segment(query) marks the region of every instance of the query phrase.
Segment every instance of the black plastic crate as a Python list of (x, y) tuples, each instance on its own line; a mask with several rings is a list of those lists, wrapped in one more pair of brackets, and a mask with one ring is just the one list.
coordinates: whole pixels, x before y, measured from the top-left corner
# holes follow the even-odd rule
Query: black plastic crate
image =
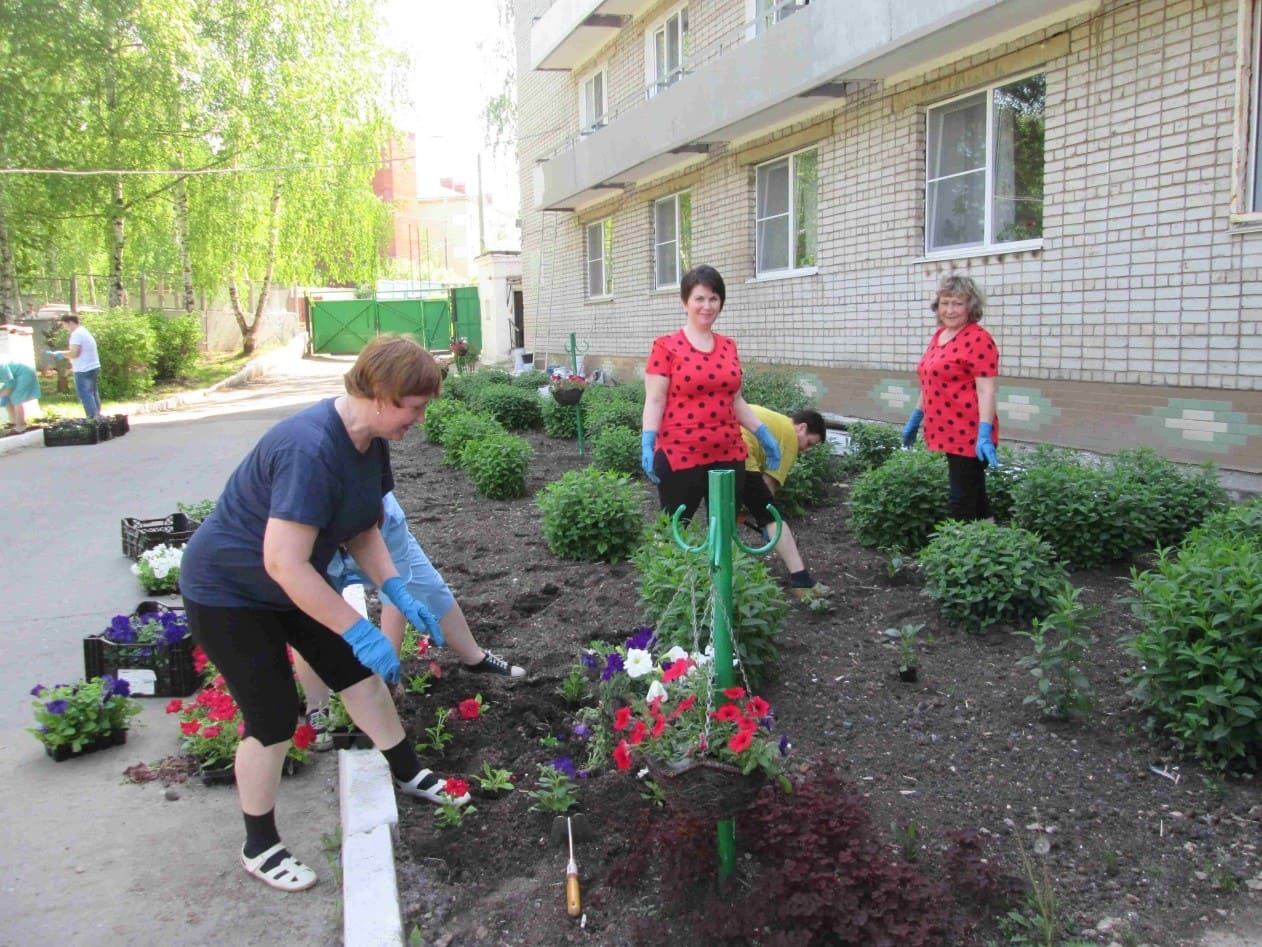
[(196, 529), (200, 524), (183, 513), (178, 512), (160, 519), (145, 520), (129, 517), (123, 518), (120, 525), (122, 553), (137, 561), (142, 553), (159, 545), (181, 546), (187, 543)]
[(133, 696), (186, 697), (194, 693), (199, 683), (199, 676), (195, 672), (192, 651), (194, 645), (190, 637), (166, 647), (114, 642), (100, 635), (83, 638), (85, 678), (90, 679), (107, 674), (129, 680)]
[(117, 438), (129, 433), (130, 428), (128, 416), (124, 414), (118, 414), (107, 417), (111, 433), (111, 436)]
[(48, 447), (69, 446), (96, 444), (112, 437), (108, 422), (99, 423), (98, 419), (77, 419), (56, 422), (44, 428), (44, 445)]

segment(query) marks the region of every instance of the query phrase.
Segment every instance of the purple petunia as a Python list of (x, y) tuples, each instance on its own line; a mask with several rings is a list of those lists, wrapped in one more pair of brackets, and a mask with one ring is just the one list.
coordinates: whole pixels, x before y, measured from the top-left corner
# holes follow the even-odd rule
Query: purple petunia
[(599, 669), (601, 665), (601, 661), (600, 656), (593, 652), (585, 651), (581, 656), (581, 661), (584, 666), (593, 670)]
[(130, 685), (128, 681), (120, 678), (114, 681), (112, 685), (112, 693), (117, 696), (126, 697), (130, 696)]
[(45, 703), (45, 709), (49, 714), (56, 715), (63, 715), (68, 707), (68, 701), (64, 699), (57, 699)]
[(549, 765), (554, 769), (566, 775), (572, 779), (576, 778), (576, 770), (573, 761), (568, 757), (559, 757), (549, 761)]
[(649, 627), (642, 627), (633, 635), (627, 639), (625, 646), (627, 650), (649, 650), (655, 639), (654, 630)]
[(622, 655), (617, 653), (613, 653), (608, 656), (607, 664), (601, 676), (602, 681), (610, 681), (614, 675), (624, 670), (624, 661)]
[(585, 724), (581, 723), (577, 723), (573, 728), (573, 732), (575, 736), (581, 739), (585, 739), (591, 735), (591, 728)]
[(790, 744), (787, 736), (782, 736), (779, 742), (779, 751), (781, 756), (786, 756), (790, 748)]
[(38, 684), (30, 690), (30, 695), (34, 697), (39, 697), (41, 692), (45, 690), (45, 685)]

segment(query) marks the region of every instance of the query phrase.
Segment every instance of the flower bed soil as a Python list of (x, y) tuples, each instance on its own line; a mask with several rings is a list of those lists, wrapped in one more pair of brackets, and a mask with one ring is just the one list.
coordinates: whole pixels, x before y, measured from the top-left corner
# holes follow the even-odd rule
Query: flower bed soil
[[(1210, 774), (1147, 737), (1123, 679), (1132, 664), (1119, 642), (1134, 631), (1128, 569), (1118, 567), (1073, 575), (1086, 603), (1102, 611), (1090, 624), (1093, 643), (1085, 668), (1099, 701), (1089, 720), (1077, 723), (1049, 723), (1022, 700), (1034, 687), (1030, 675), (1015, 665), (1029, 643), (1000, 630), (976, 637), (945, 625), (915, 580), (892, 581), (881, 556), (854, 543), (846, 526), (845, 484), (838, 484), (830, 504), (793, 525), (812, 573), (836, 590), (828, 614), (794, 605), (779, 644), (779, 670), (761, 687), (793, 745), (788, 772), (797, 777), (832, 753), (846, 778), (869, 801), (874, 824), (897, 861), (908, 847), (892, 828), (914, 826), (916, 863), (930, 876), (950, 831), (977, 830), (1006, 876), (1023, 879), (1021, 848), (1032, 858), (1033, 874), (1051, 879), (1066, 934), (1101, 943), (1194, 944), (1199, 933), (1258, 899), (1248, 888), (1262, 881), (1262, 810), (1257, 781)], [(438, 712), (480, 692), (490, 706), (480, 719), (450, 721), (455, 738), (441, 757), (425, 753), (425, 763), (444, 775), (471, 777), (486, 763), (511, 770), (519, 790), (491, 800), (475, 794), (476, 810), (459, 829), (438, 829), (430, 804), (402, 802), (399, 877), (407, 933), (418, 928), (425, 945), (648, 944), (669, 930), (671, 909), (654, 884), (628, 888), (616, 871), (642, 842), (643, 783), (612, 768), (579, 781), (580, 805), (596, 834), (575, 851), (583, 886), (584, 921), (566, 917), (564, 888), (566, 853), (549, 842), (552, 816), (528, 811), (539, 765), (559, 756), (583, 757), (572, 739), (553, 749), (540, 741), (569, 735), (572, 711), (557, 693), (583, 646), (593, 638), (621, 641), (641, 623), (634, 567), (559, 560), (546, 548), (533, 500), (491, 501), (479, 498), (466, 476), (441, 464), (441, 450), (415, 434), (394, 449), (396, 492), (418, 539), (452, 586), (481, 642), (530, 672), (524, 683), (462, 672), (450, 652), (430, 651), (443, 672), (426, 695), (400, 698), (405, 723), (419, 740)], [(528, 481), (530, 495), (585, 462), (573, 443), (529, 435), (535, 450)], [(899, 682), (897, 654), (882, 645), (882, 629), (924, 621), (919, 681)], [(991, 922), (968, 935), (958, 930), (945, 942), (1010, 943)], [(674, 944), (705, 943), (685, 929), (674, 932)], [(405, 674), (425, 670), (430, 658), (405, 663)], [(646, 486), (646, 516), (656, 505)]]

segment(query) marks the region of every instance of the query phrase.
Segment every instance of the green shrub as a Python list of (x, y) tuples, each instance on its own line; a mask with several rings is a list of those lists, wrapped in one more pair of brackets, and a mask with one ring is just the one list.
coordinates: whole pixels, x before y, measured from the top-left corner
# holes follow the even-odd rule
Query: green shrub
[(827, 499), (827, 489), (841, 477), (840, 459), (832, 453), (831, 446), (825, 441), (800, 453), (786, 481), (776, 494), (777, 506), (787, 516), (799, 516), (808, 509), (823, 505)]
[(1194, 542), (1206, 536), (1220, 536), (1251, 540), (1262, 546), (1262, 497), (1256, 497), (1247, 502), (1212, 514), (1195, 530), (1188, 537), (1187, 542)]
[(444, 434), (447, 425), (453, 417), (474, 414), (464, 402), (448, 397), (442, 397), (430, 401), (427, 405), (423, 429), (426, 438), (429, 442), (442, 446)]
[(1228, 507), (1228, 497), (1220, 482), (1216, 468), (1211, 464), (1202, 465), (1193, 473), (1186, 474), (1176, 465), (1147, 448), (1120, 451), (1110, 462), (1110, 471), (1119, 484), (1119, 492), (1127, 498), (1135, 548), (1176, 545), (1209, 515)]
[(543, 422), (539, 394), (502, 384), (492, 384), (481, 388), (473, 395), (471, 401), (476, 409), (491, 416), (509, 431), (522, 431), (539, 428)]
[(814, 407), (813, 401), (804, 391), (793, 375), (779, 370), (748, 368), (743, 371), (742, 394), (746, 402), (764, 407), (786, 415), (790, 415), (801, 409)]
[(500, 370), (492, 369), (483, 369), (462, 374), (448, 375), (443, 384), (443, 393), (449, 397), (465, 401), (472, 401), (477, 393), (486, 387), (499, 385), (510, 386), (512, 376)]
[(1078, 600), (1081, 591), (1066, 583), (1054, 600), (1054, 606), (1045, 618), (1032, 620), (1030, 631), (1017, 630), (1016, 634), (1031, 640), (1033, 651), (1018, 660), (1018, 666), (1025, 667), (1036, 680), (1036, 692), (1023, 699), (1023, 704), (1036, 704), (1047, 717), (1064, 720), (1088, 714), (1093, 704), (1090, 683), (1079, 666), (1091, 642), (1084, 622), (1098, 612), (1094, 609), (1087, 609)]
[(640, 431), (636, 429), (618, 425), (605, 427), (592, 438), (592, 465), (598, 469), (636, 476), (641, 475), (640, 456)]
[(1081, 466), (1073, 462), (1055, 462), (1029, 469), (1015, 487), (1012, 504), (1012, 521), (1014, 525), (1034, 532), (1054, 549), (1057, 556), (1070, 570), (1085, 569), (1128, 558), (1135, 545), (1131, 513), (1119, 481), (1103, 469)]
[(513, 376), (510, 383), (514, 387), (529, 390), (537, 393), (539, 388), (549, 383), (549, 377), (547, 373), (536, 369), (532, 369)]
[(481, 495), (491, 499), (510, 499), (526, 496), (526, 477), (533, 451), (529, 443), (522, 437), (511, 434), (494, 434), (482, 438), (466, 446), (462, 453), (461, 465)]
[(582, 470), (570, 471), (541, 491), (536, 502), (543, 515), (543, 534), (552, 552), (560, 558), (614, 562), (629, 558), (638, 546), (643, 532), (642, 494), (640, 488), (624, 476), (590, 467)]
[(845, 468), (849, 471), (859, 473), (879, 467), (891, 456), (901, 448), (902, 440), (901, 429), (894, 425), (878, 422), (855, 422), (846, 431), (850, 438), (850, 450), (844, 457)]
[(1011, 520), (1014, 494), (1018, 485), (1033, 464), (1028, 461), (1029, 454), (1020, 454), (1001, 444), (999, 450), (1000, 466), (996, 469), (988, 469), (985, 475), (987, 496), (995, 522), (1006, 524)]
[(154, 332), (148, 318), (128, 309), (116, 308), (105, 312), (83, 316), (83, 323), (96, 340), (101, 367), (99, 380), (101, 397), (105, 399), (117, 400), (136, 396), (151, 388), (153, 383), (150, 367), (153, 363), (155, 346)]
[(506, 433), (502, 425), (486, 415), (470, 412), (457, 414), (447, 419), (443, 432), (444, 453), (443, 463), (458, 468), (463, 467), (463, 453), (470, 445), (481, 439)]
[(999, 526), (989, 521), (958, 522), (953, 520), (942, 523), (918, 557), (925, 577), (925, 592), (937, 602), (946, 620), (978, 633), (993, 624), (1026, 625), (1033, 619), (1046, 617), (1056, 606), (1058, 597), (1068, 581), (1051, 548), (1035, 535), (1023, 529)]
[(168, 315), (161, 313), (148, 313), (147, 317), (154, 334), (155, 344), (152, 372), (155, 381), (167, 381), (186, 377), (196, 366), (199, 358), (203, 336), (200, 318), (192, 314)]
[[(568, 439), (577, 439), (577, 426), (578, 406), (568, 406), (557, 404), (551, 396), (540, 400), (543, 419), (543, 430), (550, 437)], [(584, 401), (589, 396), (584, 395)]]
[(915, 552), (927, 541), (936, 524), (948, 516), (948, 489), (946, 465), (940, 456), (920, 449), (896, 453), (885, 464), (856, 478), (850, 494), (850, 527), (861, 544), (878, 548), (898, 548), (906, 552)]
[[(636, 552), (633, 560), (640, 577), (640, 597), (644, 607), (646, 624), (654, 628), (659, 642), (666, 648), (677, 645), (691, 651), (704, 649), (710, 641), (713, 612), (713, 587), (706, 553), (686, 552), (675, 543), (668, 518), (659, 515), (649, 538)], [(763, 562), (734, 548), (731, 629), (734, 651), (751, 686), (757, 686), (770, 673), (779, 657), (774, 640), (782, 631), (789, 606), (781, 586), (772, 578)], [(690, 546), (701, 544), (707, 524), (699, 518), (684, 531)]]
[(1141, 666), (1132, 676), (1134, 695), (1148, 710), (1152, 724), (1185, 751), (1211, 766), (1256, 772), (1262, 757), (1262, 626), (1262, 542), (1242, 536), (1201, 532), (1177, 553), (1162, 549), (1152, 570), (1132, 575), (1137, 598), (1134, 609), (1144, 628), (1127, 643)]
[(585, 434), (595, 439), (603, 430), (612, 427), (622, 427), (634, 429), (638, 433), (641, 428), (643, 407), (620, 398), (592, 399), (585, 394), (583, 402), (583, 421)]

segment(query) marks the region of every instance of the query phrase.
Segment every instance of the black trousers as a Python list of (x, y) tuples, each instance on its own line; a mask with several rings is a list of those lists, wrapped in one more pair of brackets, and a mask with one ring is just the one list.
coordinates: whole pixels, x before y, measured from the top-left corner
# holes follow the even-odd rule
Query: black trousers
[(658, 451), (654, 458), (654, 472), (659, 478), (658, 489), (660, 508), (670, 516), (682, 504), (685, 508), (681, 518), (685, 522), (689, 522), (703, 500), (708, 498), (708, 473), (713, 470), (731, 470), (735, 472), (734, 493), (734, 516), (740, 509), (745, 469), (743, 461), (728, 461), (676, 471), (671, 469), (664, 452)]
[(948, 512), (952, 519), (968, 521), (991, 518), (991, 509), (986, 492), (985, 481), (986, 463), (974, 457), (947, 454), (949, 481)]

